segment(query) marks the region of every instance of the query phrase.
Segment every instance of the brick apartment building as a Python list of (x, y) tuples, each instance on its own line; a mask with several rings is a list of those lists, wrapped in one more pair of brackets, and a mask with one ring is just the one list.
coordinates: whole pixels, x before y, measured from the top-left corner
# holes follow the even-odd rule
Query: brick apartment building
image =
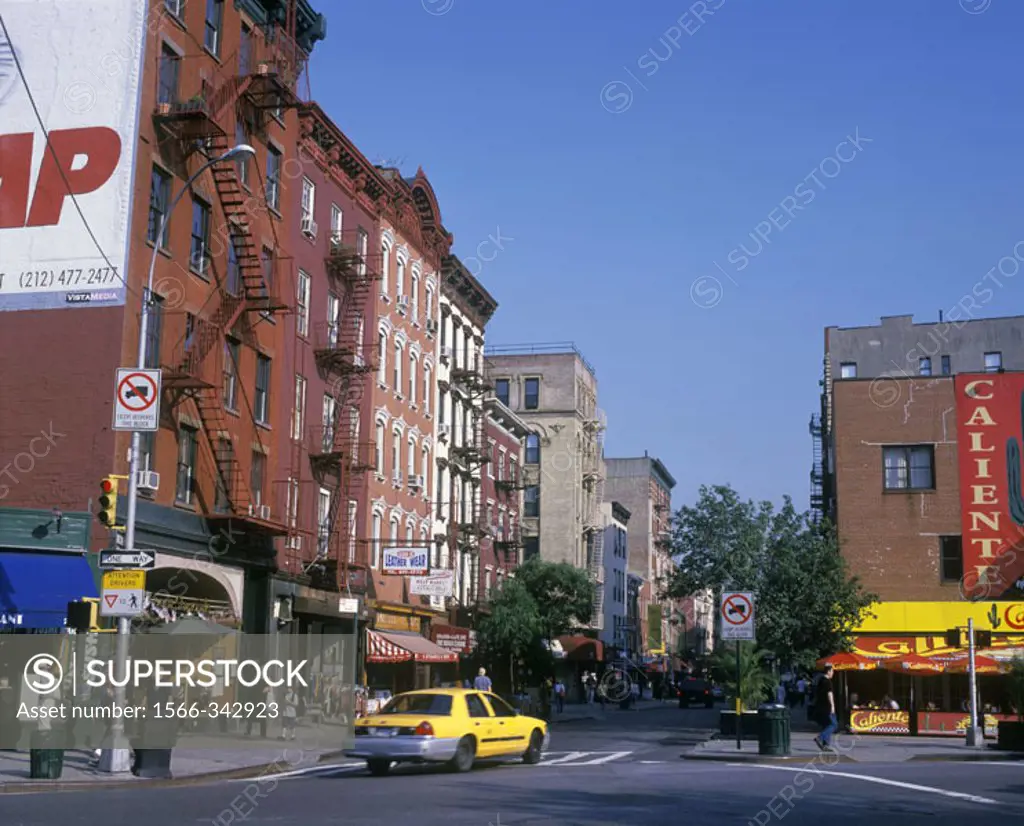
[(965, 421), (962, 393), (958, 399), (957, 384), (963, 376), (1007, 373), (1024, 369), (1021, 317), (914, 324), (911, 316), (883, 317), (880, 326), (826, 329), (822, 411), (810, 424), (815, 440), (815, 463), (812, 472), (812, 507), (836, 523), (844, 556), (867, 590), (878, 594), (883, 601), (945, 601), (961, 599), (960, 581), (964, 574), (964, 557), (961, 478), (966, 470), (959, 457)]
[[(8, 307), (0, 328), (0, 366), (6, 386), (20, 388), (17, 403), (3, 406), (0, 455), (16, 455), (49, 419), (63, 436), (58, 447), (8, 491), (4, 505), (82, 513), (98, 496), (102, 476), (127, 473), (130, 434), (111, 430), (115, 367), (136, 364), (140, 303), (151, 258), (156, 250), (155, 289), (145, 365), (164, 369), (160, 429), (143, 437), (136, 545), (157, 550), (157, 566), (146, 581), (156, 604), (237, 620), (248, 631), (265, 631), (271, 574), (276, 564), (275, 538), (284, 532), (269, 496), (280, 458), (271, 433), (283, 426), (265, 367), (282, 355), (284, 326), (277, 321), (291, 308), (295, 282), (289, 230), (294, 220), (288, 162), (295, 162), (297, 89), (309, 54), (325, 30), (325, 21), (306, 1), (238, 0), (230, 3), (154, 3), (140, 31), (142, 53), (137, 134), (124, 151), (135, 177), (119, 203), (131, 202), (126, 303), (105, 306), (101, 295), (88, 295), (63, 310)], [(181, 201), (161, 238), (159, 223), (184, 183), (208, 160), (243, 142), (255, 148), (255, 156), (242, 162), (218, 163), (201, 175)], [(124, 64), (98, 95), (114, 95), (135, 68)], [(93, 550), (110, 545), (114, 537), (96, 525), (89, 542)], [(95, 201), (81, 197), (83, 214), (97, 216)], [(123, 522), (126, 501), (124, 485), (117, 512)], [(48, 327), (63, 334), (40, 335)]]

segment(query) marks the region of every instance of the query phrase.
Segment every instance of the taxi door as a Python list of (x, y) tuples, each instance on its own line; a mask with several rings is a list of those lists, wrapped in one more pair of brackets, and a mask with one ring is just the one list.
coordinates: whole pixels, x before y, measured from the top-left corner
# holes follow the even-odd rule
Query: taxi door
[(482, 758), (487, 758), (497, 753), (497, 745), (495, 741), (494, 720), (488, 707), (479, 693), (467, 693), (465, 697), (469, 718), (469, 733), (476, 737), (477, 745), (476, 756)]
[(494, 731), (493, 735), (496, 754), (509, 755), (522, 755), (528, 747), (528, 737), (532, 730), (528, 731), (524, 721), (509, 704), (493, 693), (487, 693), (483, 695), (494, 715), (493, 727)]

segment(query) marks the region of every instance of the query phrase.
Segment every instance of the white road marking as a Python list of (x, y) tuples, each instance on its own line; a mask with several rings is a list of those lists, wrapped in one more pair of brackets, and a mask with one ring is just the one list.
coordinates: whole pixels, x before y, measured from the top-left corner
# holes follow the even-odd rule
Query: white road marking
[(647, 760), (642, 760), (644, 761), (639, 761), (641, 764), (646, 765), (664, 764), (667, 761)]
[(591, 753), (589, 752), (570, 752), (566, 757), (562, 757), (551, 760), (546, 760), (542, 761), (542, 765), (553, 765), (565, 763), (585, 757)]
[(332, 764), (322, 764), (280, 773), (268, 775), (261, 775), (248, 778), (237, 778), (230, 781), (240, 783), (250, 783), (254, 781), (262, 781), (277, 780), (342, 771), (349, 771), (366, 767), (364, 762), (356, 763)]
[(750, 767), (764, 769), (786, 771), (796, 773), (803, 772), (840, 777), (868, 782), (916, 791), (925, 792), (982, 804), (999, 805), (999, 801), (992, 799), (970, 794), (952, 791), (944, 789), (848, 772), (829, 771), (804, 767), (794, 767), (744, 763), (733, 764), (729, 763), (725, 764), (734, 767)]
[(590, 766), (604, 764), (629, 755), (633, 752), (626, 751), (624, 752), (614, 752), (593, 759), (580, 762), (574, 762), (568, 765), (581, 766)]

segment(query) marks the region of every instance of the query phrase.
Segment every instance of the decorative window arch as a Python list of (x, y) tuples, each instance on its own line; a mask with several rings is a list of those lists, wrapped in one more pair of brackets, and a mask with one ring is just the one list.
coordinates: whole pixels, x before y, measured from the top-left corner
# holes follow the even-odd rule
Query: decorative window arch
[(394, 246), (394, 240), (390, 233), (382, 233), (381, 240), (382, 261), (381, 266), (381, 285), (380, 289), (381, 295), (387, 297), (389, 293), (390, 265)]

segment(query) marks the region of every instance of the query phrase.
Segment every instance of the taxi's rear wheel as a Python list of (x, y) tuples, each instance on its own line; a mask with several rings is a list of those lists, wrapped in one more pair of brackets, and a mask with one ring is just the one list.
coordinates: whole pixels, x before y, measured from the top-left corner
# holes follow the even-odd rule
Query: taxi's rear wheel
[(370, 774), (374, 776), (384, 776), (388, 774), (392, 764), (390, 760), (375, 759), (373, 760), (367, 760), (367, 766)]
[(539, 729), (535, 729), (530, 736), (529, 746), (523, 756), (524, 763), (529, 764), (536, 764), (541, 761), (543, 745), (543, 736)]
[(476, 744), (472, 737), (466, 736), (459, 741), (455, 755), (452, 759), (451, 766), (456, 772), (468, 772), (472, 768), (475, 758)]

